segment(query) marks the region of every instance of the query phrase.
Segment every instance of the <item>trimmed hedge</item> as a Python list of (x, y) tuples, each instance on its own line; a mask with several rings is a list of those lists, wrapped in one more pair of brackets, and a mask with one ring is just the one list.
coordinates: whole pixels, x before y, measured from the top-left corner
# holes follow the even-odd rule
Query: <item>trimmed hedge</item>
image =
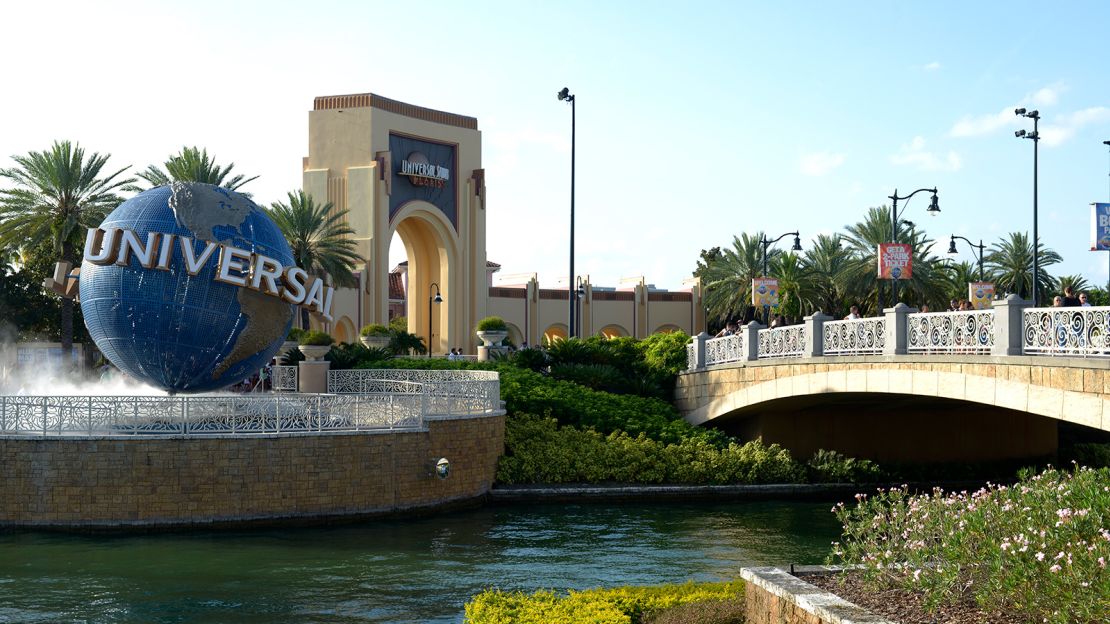
[(703, 438), (689, 437), (675, 444), (656, 441), (641, 433), (634, 437), (619, 431), (604, 435), (596, 431), (571, 427), (559, 427), (555, 419), (516, 414), (506, 422), (506, 454), (499, 459), (496, 477), (498, 483), (574, 483), (587, 482), (721, 484), (792, 483), (805, 482), (806, 469), (791, 458), (788, 451), (776, 445), (767, 446), (758, 440), (742, 444), (731, 442), (721, 449)]
[(736, 581), (716, 583), (692, 583), (647, 587), (623, 587), (612, 589), (595, 589), (578, 592), (571, 590), (565, 596), (551, 591), (541, 591), (530, 594), (519, 592), (504, 592), (495, 589), (485, 591), (475, 596), (465, 607), (465, 623), (471, 624), (555, 624), (589, 622), (597, 624), (635, 624), (647, 621), (659, 614), (665, 614), (667, 609), (699, 602), (716, 602), (743, 598), (743, 582)]

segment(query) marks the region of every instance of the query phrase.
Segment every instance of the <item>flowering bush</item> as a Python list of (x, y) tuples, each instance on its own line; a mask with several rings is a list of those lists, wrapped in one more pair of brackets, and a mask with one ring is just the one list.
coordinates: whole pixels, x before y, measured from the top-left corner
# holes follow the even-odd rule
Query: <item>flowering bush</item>
[(830, 561), (862, 565), (865, 578), (877, 588), (891, 586), (922, 592), (929, 608), (973, 598), (984, 611), (1021, 613), (1032, 621), (1064, 624), (1104, 622), (1110, 610), (1110, 486), (1110, 469), (1077, 468), (1072, 472), (1050, 469), (1036, 476), (1025, 475), (1013, 486), (990, 485), (975, 492), (946, 493), (936, 488), (932, 494), (911, 496), (904, 487), (880, 491), (874, 496), (857, 495), (857, 505), (832, 508), (844, 526), (842, 542), (836, 543)]

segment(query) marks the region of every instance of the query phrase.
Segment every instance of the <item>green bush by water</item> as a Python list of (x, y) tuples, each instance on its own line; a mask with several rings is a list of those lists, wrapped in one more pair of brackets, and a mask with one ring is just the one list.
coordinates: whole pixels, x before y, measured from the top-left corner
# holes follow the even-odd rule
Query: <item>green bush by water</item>
[(793, 459), (786, 450), (776, 445), (766, 446), (759, 440), (742, 444), (731, 442), (720, 448), (701, 437), (689, 437), (676, 442), (655, 441), (643, 433), (634, 436), (618, 431), (605, 435), (593, 430), (558, 426), (556, 419), (516, 414), (506, 424), (506, 454), (498, 461), (497, 482), (505, 484), (532, 483), (646, 483), (724, 484), (797, 483), (805, 480), (805, 468)]
[[(471, 599), (465, 606), (465, 623), (470, 624), (574, 624), (585, 622), (600, 624), (632, 624), (677, 621), (665, 618), (668, 610), (698, 603), (717, 604), (726, 601), (738, 602), (743, 597), (743, 583), (736, 581), (724, 583), (691, 583), (650, 587), (626, 587), (569, 592), (565, 595), (551, 591), (541, 591), (530, 594), (519, 592), (503, 592), (497, 589), (484, 591)], [(726, 624), (743, 621), (731, 617), (727, 619), (683, 619), (692, 624)], [(721, 612), (720, 608), (705, 610)]]

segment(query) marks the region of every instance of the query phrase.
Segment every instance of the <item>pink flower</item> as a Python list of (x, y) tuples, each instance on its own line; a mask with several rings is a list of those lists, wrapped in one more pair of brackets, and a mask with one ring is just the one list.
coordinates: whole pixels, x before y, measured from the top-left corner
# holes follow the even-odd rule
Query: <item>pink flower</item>
[(1043, 561), (1046, 555), (1042, 552), (1037, 552), (1035, 556), (1038, 562), (1039, 561)]
[(1049, 568), (1052, 573), (1057, 573), (1061, 570), (1061, 566), (1057, 564), (1055, 564)]

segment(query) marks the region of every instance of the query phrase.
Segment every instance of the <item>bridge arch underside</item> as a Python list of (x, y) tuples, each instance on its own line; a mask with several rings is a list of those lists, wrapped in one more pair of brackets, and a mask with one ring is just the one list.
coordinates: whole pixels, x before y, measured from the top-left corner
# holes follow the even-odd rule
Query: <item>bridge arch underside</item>
[(846, 392), (800, 395), (766, 401), (722, 414), (704, 423), (744, 440), (760, 438), (767, 443), (776, 443), (788, 449), (797, 459), (806, 460), (819, 449), (835, 450), (849, 456), (884, 462), (933, 463), (950, 461), (977, 462), (1013, 459), (1049, 458), (1057, 452), (1060, 421), (1022, 411), (956, 399), (885, 393)]

